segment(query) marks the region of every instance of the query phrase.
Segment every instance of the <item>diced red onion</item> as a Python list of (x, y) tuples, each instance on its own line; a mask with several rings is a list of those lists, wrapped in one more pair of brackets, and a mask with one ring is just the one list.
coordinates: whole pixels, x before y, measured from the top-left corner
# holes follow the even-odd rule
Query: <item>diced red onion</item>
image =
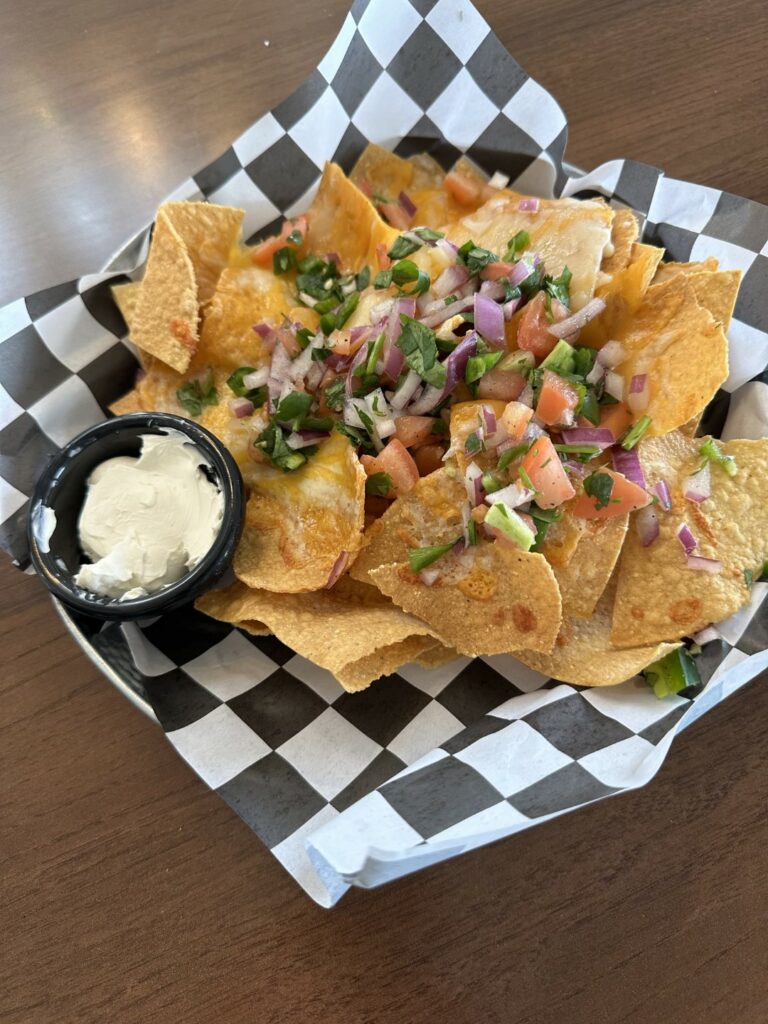
[(262, 322), (253, 325), (253, 329), (260, 337), (265, 338), (272, 332), (273, 328), (269, 325)]
[(622, 474), (631, 482), (644, 489), (646, 488), (646, 482), (638, 454), (635, 448), (627, 451), (618, 446), (611, 449), (611, 454), (612, 460), (615, 471)]
[(430, 411), (452, 392), (459, 380), (463, 380), (468, 360), (475, 353), (477, 346), (477, 333), (473, 331), (464, 337), (443, 363), (446, 373), (446, 381), (443, 388), (427, 387), (422, 395), (409, 409), (409, 413), (413, 415), (420, 415)]
[(566, 338), (578, 332), (588, 323), (604, 311), (606, 304), (603, 299), (595, 297), (585, 304), (579, 311), (563, 320), (548, 326), (548, 332), (556, 338)]
[(516, 400), (520, 403), (530, 408), (533, 408), (534, 393), (531, 385), (527, 383)]
[(626, 400), (628, 406), (633, 413), (637, 414), (645, 412), (649, 403), (649, 387), (647, 374), (641, 374), (632, 376)]
[(533, 499), (535, 492), (525, 487), (517, 481), (505, 487), (491, 493), (485, 496), (485, 503), (491, 505), (498, 501), (502, 502), (511, 508), (516, 508), (529, 502)]
[(720, 639), (718, 632), (711, 624), (696, 633), (692, 635), (691, 639), (701, 647), (710, 642)]
[(596, 446), (603, 450), (611, 446), (616, 442), (612, 432), (606, 428), (592, 427), (588, 428), (584, 427), (577, 427), (563, 430), (562, 433), (563, 441), (568, 444), (587, 444)]
[(331, 570), (326, 584), (324, 589), (330, 589), (343, 573), (346, 567), (348, 559), (348, 554), (346, 551), (342, 551), (338, 557)]
[(455, 259), (459, 247), (446, 238), (441, 238), (436, 241), (436, 247), (440, 249), (446, 255), (451, 259)]
[(526, 259), (520, 261), (515, 265), (508, 278), (509, 283), (511, 287), (515, 287), (523, 282), (533, 271), (536, 265), (535, 260), (535, 255), (533, 263)]
[(338, 268), (341, 264), (341, 260), (339, 255), (335, 252), (330, 252), (326, 254), (325, 262), (330, 263), (334, 263)]
[(700, 503), (708, 499), (711, 495), (711, 475), (710, 464), (707, 462), (702, 468), (695, 473), (685, 478), (683, 482), (683, 493), (685, 498), (695, 502)]
[(573, 475), (583, 479), (593, 471), (586, 464), (577, 462), (572, 460), (566, 460), (563, 464), (564, 468)]
[(397, 303), (399, 313), (407, 316), (411, 318), (415, 317), (416, 307), (416, 299), (408, 297), (404, 298), (400, 298)]
[(700, 556), (689, 555), (686, 560), (688, 568), (695, 570), (708, 572), (714, 574), (720, 573), (723, 567), (722, 563), (718, 560), (708, 558)]
[(527, 425), (523, 434), (522, 441), (529, 442), (545, 435), (546, 431), (541, 425), (532, 419)]
[(497, 428), (497, 419), (494, 411), (490, 406), (482, 405), (480, 410), (483, 423), (483, 427), (486, 437), (488, 437), (496, 432)]
[(438, 579), (441, 573), (441, 569), (438, 567), (429, 567), (420, 571), (419, 576), (422, 582), (427, 586), (432, 586)]
[(503, 285), (497, 280), (483, 280), (480, 285), (480, 294), (494, 301), (498, 301), (504, 297), (505, 293)]
[(299, 297), (303, 304), (313, 309), (319, 300), (316, 299), (304, 292), (299, 292)]
[(421, 384), (421, 379), (415, 371), (410, 370), (405, 378), (395, 392), (391, 400), (391, 408), (398, 410), (402, 410), (411, 400)]
[(483, 495), (482, 480), (483, 472), (476, 463), (470, 462), (465, 471), (465, 485), (469, 501), (473, 507), (482, 504), (483, 500)]
[(487, 341), (498, 344), (503, 343), (505, 339), (503, 313), (500, 306), (488, 297), (480, 293), (476, 293), (474, 297), (474, 327)]
[(287, 374), (288, 379), (296, 383), (303, 380), (313, 363), (313, 350), (318, 347), (313, 341), (294, 359), (291, 362)]
[(387, 318), (394, 304), (395, 300), (390, 298), (378, 303), (371, 308), (369, 316), (370, 324), (377, 325), (383, 320)]
[(229, 404), (232, 411), (237, 418), (243, 418), (251, 415), (255, 409), (253, 402), (244, 397), (240, 397), (230, 400)]
[(518, 210), (522, 212), (529, 212), (534, 213), (538, 212), (540, 205), (540, 199), (533, 197), (527, 197), (520, 200), (518, 204)]
[(527, 528), (535, 535), (538, 530), (532, 517), (525, 512), (517, 510), (517, 514)]
[(286, 438), (286, 443), (292, 450), (298, 450), (318, 443), (328, 437), (329, 433), (325, 431), (302, 430), (290, 433)]
[(349, 332), (350, 342), (354, 344), (361, 340), (367, 339), (372, 334), (372, 327), (365, 325), (359, 325), (351, 328)]
[(398, 380), (404, 366), (405, 358), (402, 352), (396, 345), (392, 345), (389, 350), (383, 363), (383, 373), (389, 377), (393, 382)]
[(401, 191), (398, 196), (398, 200), (402, 208), (403, 208), (410, 218), (412, 218), (416, 215), (417, 208), (405, 191)]
[(377, 388), (364, 397), (364, 401), (368, 414), (372, 420), (374, 429), (378, 437), (382, 440), (394, 434), (396, 427), (382, 389)]
[(522, 296), (511, 300), (503, 304), (502, 308), (505, 321), (510, 320), (523, 301)]
[(308, 390), (315, 391), (322, 381), (325, 371), (323, 363), (314, 361), (305, 377), (305, 383)]
[(686, 555), (690, 555), (697, 546), (697, 542), (689, 528), (685, 522), (681, 523), (676, 532), (676, 535), (684, 550)]
[(350, 399), (346, 399), (343, 404), (343, 421), (348, 426), (360, 429), (365, 429), (358, 412), (358, 408), (359, 400)]
[(603, 378), (606, 371), (604, 366), (596, 359), (594, 365), (585, 378), (587, 383), (593, 386), (598, 384)]
[(598, 352), (597, 356), (597, 360), (600, 364), (609, 369), (613, 369), (625, 360), (627, 354), (622, 346), (618, 341), (612, 340), (605, 343)]
[(605, 376), (605, 392), (618, 401), (622, 401), (624, 396), (624, 380), (620, 375), (612, 371), (608, 371)]
[(505, 175), (498, 171), (496, 171), (487, 183), (489, 187), (498, 190), (506, 188), (510, 180), (509, 176)]
[(351, 395), (353, 391), (354, 379), (355, 381), (354, 373), (355, 369), (363, 363), (368, 358), (368, 348), (365, 343), (357, 350), (348, 369), (345, 387), (345, 392), (347, 396)]
[(635, 523), (637, 531), (642, 547), (650, 547), (658, 537), (660, 532), (659, 518), (656, 510), (652, 504), (639, 510), (636, 515)]
[(654, 489), (662, 508), (668, 511), (672, 508), (672, 501), (669, 487), (666, 481), (662, 479), (657, 482)]
[(431, 313), (424, 317), (422, 321), (426, 326), (433, 328), (438, 327), (447, 320), (456, 315), (466, 311), (472, 307), (474, 303), (474, 296), (463, 297), (448, 305), (444, 305), (433, 313)]
[(264, 366), (243, 376), (242, 383), (246, 390), (253, 390), (266, 384), (270, 375), (270, 366)]

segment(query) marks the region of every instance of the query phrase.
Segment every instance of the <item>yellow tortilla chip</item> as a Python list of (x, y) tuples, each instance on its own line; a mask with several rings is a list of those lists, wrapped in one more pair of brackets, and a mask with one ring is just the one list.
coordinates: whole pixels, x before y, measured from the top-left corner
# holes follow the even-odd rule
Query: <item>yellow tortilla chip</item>
[(514, 652), (514, 656), (525, 665), (550, 677), (577, 685), (592, 686), (616, 685), (632, 677), (679, 646), (679, 643), (664, 643), (620, 649), (613, 647), (610, 641), (611, 613), (616, 586), (615, 577), (590, 618), (567, 618), (563, 622), (553, 650), (549, 655), (528, 650)]
[(631, 260), (633, 245), (637, 242), (639, 234), (639, 224), (636, 216), (631, 209), (616, 209), (611, 234), (611, 243), (613, 247), (613, 251), (610, 256), (604, 256), (600, 269), (604, 273), (613, 275), (628, 266)]
[(144, 411), (144, 407), (142, 403), (139, 390), (135, 388), (123, 396), (110, 405), (109, 409), (115, 416)]
[(661, 435), (673, 430), (701, 413), (728, 375), (728, 342), (721, 326), (698, 303), (694, 292), (683, 275), (677, 275), (668, 281), (650, 288), (630, 324), (618, 338), (628, 355), (618, 368), (625, 381), (627, 391), (634, 375), (647, 374), (650, 398), (646, 411), (652, 422), (649, 432), (654, 435)]
[[(717, 261), (710, 258), (702, 264), (684, 264), (678, 263), (662, 264), (654, 279), (653, 285), (669, 281), (678, 274), (684, 276), (693, 291), (700, 306), (708, 310), (726, 333), (729, 328), (737, 297), (742, 275), (741, 271), (717, 271)], [(709, 263), (715, 263), (715, 268), (710, 268)]]
[(336, 252), (344, 269), (356, 270), (368, 264), (373, 270), (378, 267), (376, 247), (380, 244), (390, 248), (398, 233), (384, 222), (370, 201), (344, 174), (337, 164), (326, 163), (318, 191), (307, 213), (308, 225), (307, 236), (300, 254)]
[(561, 519), (551, 523), (544, 540), (540, 547), (540, 551), (557, 572), (557, 568), (566, 566), (572, 559), (580, 544), (587, 527), (587, 520), (569, 514), (566, 506), (566, 513)]
[(132, 338), (139, 347), (181, 373), (187, 370), (197, 346), (198, 338), (198, 309), (197, 286), (193, 264), (184, 243), (162, 209), (158, 212), (144, 277), (133, 316), (131, 328)]
[(243, 621), (233, 623), (236, 627), (254, 636), (267, 636), (272, 635), (270, 630), (263, 624), (255, 620), (245, 620)]
[(413, 163), (374, 143), (368, 143), (349, 174), (349, 180), (359, 188), (366, 189), (396, 201), (400, 192), (409, 190), (414, 177), (415, 167)]
[(378, 520), (366, 530), (363, 547), (350, 571), (353, 578), (370, 583), (369, 572), (384, 564), (407, 561), (409, 548), (443, 544), (462, 536), (463, 529), (461, 509), (466, 497), (465, 487), (446, 468), (420, 479), (411, 492), (395, 500)]
[(580, 520), (584, 525), (579, 541), (571, 558), (564, 564), (553, 566), (560, 590), (564, 617), (587, 617), (591, 616), (606, 587), (618, 560), (628, 527), (628, 514), (603, 520)]
[(454, 648), (450, 648), (438, 643), (433, 647), (425, 651), (415, 659), (416, 663), (422, 667), (430, 670), (438, 668), (460, 657), (459, 653)]
[(160, 208), (183, 242), (192, 262), (196, 278), (198, 304), (202, 305), (209, 300), (214, 293), (219, 276), (228, 263), (230, 252), (237, 246), (244, 216), (243, 210), (226, 206), (201, 202), (169, 202), (163, 204)]
[(470, 435), (478, 430), (482, 423), (482, 407), (486, 406), (492, 410), (497, 419), (501, 418), (507, 403), (499, 400), (473, 400), (464, 402), (459, 402), (452, 406), (450, 412), (450, 443), (459, 473), (463, 476), (470, 461), (475, 461), (484, 470), (496, 462), (495, 458), (491, 460), (490, 455), (485, 452), (473, 457), (468, 457), (465, 451), (465, 444)]
[(525, 647), (536, 650), (551, 651), (561, 622), (561, 602), (557, 583), (551, 568), (542, 555), (518, 550), (500, 544), (482, 542), (441, 565), (441, 574), (429, 587), (420, 575), (412, 572), (407, 562), (384, 565), (369, 572), (369, 579), (401, 608), (425, 621), (446, 646), (453, 646), (459, 653), (472, 656), (509, 652)]
[(609, 244), (614, 211), (601, 200), (542, 199), (537, 213), (519, 211), (519, 199), (503, 193), (485, 202), (477, 211), (463, 217), (447, 229), (449, 239), (459, 245), (471, 238), (476, 244), (502, 256), (506, 253), (509, 241), (518, 231), (525, 230), (530, 235), (529, 251), (538, 253), (543, 260), (547, 274), (558, 276), (567, 264), (572, 276), (570, 285), (571, 305), (576, 312), (594, 295), (604, 251)]
[(445, 176), (445, 171), (437, 161), (427, 153), (413, 155), (408, 158), (408, 162), (413, 166), (413, 176), (411, 184), (415, 189), (441, 189)]
[(428, 627), (396, 607), (374, 588), (342, 577), (332, 589), (303, 594), (279, 594), (251, 589), (238, 582), (224, 590), (209, 592), (197, 600), (196, 607), (212, 617), (239, 625), (256, 623), (258, 628), (266, 628), (297, 653), (332, 673), (344, 688), (352, 692), (363, 689), (375, 679), (393, 672), (401, 665), (420, 656), (436, 644)]
[(609, 281), (600, 284), (596, 290), (596, 296), (606, 301), (606, 309), (580, 331), (578, 344), (599, 348), (607, 341), (617, 338), (628, 328), (648, 289), (665, 250), (644, 244), (633, 243), (630, 262), (626, 267), (614, 273)]
[(114, 300), (125, 322), (129, 332), (138, 301), (138, 297), (141, 286), (141, 281), (131, 281), (116, 284), (111, 286), (111, 292)]
[[(620, 560), (611, 641), (620, 647), (688, 637), (710, 623), (723, 620), (748, 602), (750, 594), (745, 569), (757, 576), (768, 553), (768, 439), (716, 442), (723, 452), (734, 456), (739, 470), (733, 478), (714, 463), (711, 467), (711, 497), (699, 504), (683, 497), (685, 477), (696, 470), (700, 461), (699, 449), (707, 438), (690, 439), (676, 432), (640, 443), (640, 457), (649, 487), (664, 479), (670, 488), (673, 504), (670, 512), (659, 511), (660, 535), (649, 547), (642, 548), (636, 529), (630, 526)], [(720, 560), (723, 570), (716, 574), (688, 568), (683, 548), (675, 533), (683, 522), (687, 524), (697, 542), (694, 555)]]
[(717, 271), (719, 268), (719, 261), (713, 257), (707, 257), (704, 261), (698, 262), (676, 262), (674, 261), (662, 262), (659, 266), (653, 282), (655, 284), (664, 282), (679, 273), (688, 275), (700, 273), (702, 271)]
[(364, 521), (365, 472), (348, 440), (334, 431), (309, 461), (297, 471), (286, 473), (270, 465), (257, 465), (250, 477), (251, 493), (247, 504), (245, 529), (233, 562), (236, 576), (249, 586), (275, 592), (294, 593), (324, 588), (337, 560), (344, 551), (351, 562), (361, 547)]

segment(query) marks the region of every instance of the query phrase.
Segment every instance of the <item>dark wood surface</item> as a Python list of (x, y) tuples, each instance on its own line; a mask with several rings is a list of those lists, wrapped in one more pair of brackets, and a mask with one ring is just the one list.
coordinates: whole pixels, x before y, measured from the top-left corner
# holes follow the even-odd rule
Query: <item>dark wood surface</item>
[[(332, 913), (315, 908), (239, 820), (189, 772), (155, 728), (110, 687), (70, 640), (38, 583), (3, 564), (0, 573), (0, 861), (0, 1018), (4, 1024), (278, 1022), (580, 1024), (763, 1024), (768, 1018), (768, 830), (767, 813), (768, 691), (758, 681), (684, 733), (652, 784), (372, 893), (352, 891)], [(342, 20), (346, 0), (241, 2), (76, 0), (66, 5), (43, 0), (31, 5), (4, 3), (2, 37), (0, 259), (0, 302), (95, 268), (149, 217), (164, 194), (219, 152), (245, 127), (298, 84), (315, 65)], [(761, 0), (711, 0), (527, 4), (486, 0), (479, 5), (518, 60), (561, 100), (571, 123), (570, 159), (587, 167), (620, 154), (663, 166), (671, 173), (767, 201), (765, 7)]]

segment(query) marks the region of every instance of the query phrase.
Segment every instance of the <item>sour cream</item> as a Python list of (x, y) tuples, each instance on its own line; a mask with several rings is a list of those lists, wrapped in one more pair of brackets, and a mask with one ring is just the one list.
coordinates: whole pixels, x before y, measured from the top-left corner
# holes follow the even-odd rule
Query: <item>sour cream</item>
[(210, 549), (219, 531), (224, 511), (224, 495), (203, 471), (210, 466), (199, 449), (182, 433), (168, 429), (165, 434), (141, 435), (141, 453), (139, 457), (122, 456), (106, 460), (91, 473), (78, 522), (80, 545), (90, 563), (83, 564), (74, 578), (77, 585), (98, 595), (126, 600), (148, 595), (177, 580), (195, 567)]

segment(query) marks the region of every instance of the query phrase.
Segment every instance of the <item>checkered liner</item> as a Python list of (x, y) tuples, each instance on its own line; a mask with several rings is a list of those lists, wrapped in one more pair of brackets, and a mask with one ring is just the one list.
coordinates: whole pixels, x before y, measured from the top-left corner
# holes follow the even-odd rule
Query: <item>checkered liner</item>
[[(351, 885), (374, 886), (603, 797), (642, 785), (654, 775), (676, 733), (768, 665), (768, 623), (762, 607), (768, 584), (756, 583), (749, 606), (718, 627), (719, 638), (705, 646), (699, 663), (708, 686), (697, 700), (657, 699), (637, 680), (611, 688), (582, 690), (546, 679), (507, 656), (457, 661), (430, 672), (411, 665), (360, 694), (347, 695), (333, 678), (272, 638), (254, 639), (187, 609), (145, 625), (75, 623), (85, 648), (151, 707), (178, 752), (241, 816), (314, 899), (328, 907)], [(563, 165), (567, 123), (557, 103), (515, 63), (468, 0), (362, 0), (354, 5), (327, 56), (298, 91), (255, 123), (221, 157), (176, 190), (173, 198), (199, 198), (244, 207), (246, 235), (268, 234), (282, 216), (307, 208), (326, 158), (348, 169), (369, 139), (405, 155), (428, 150), (446, 165), (464, 151), (485, 168), (510, 174), (514, 187), (546, 195), (603, 195), (646, 216), (645, 236), (677, 260), (716, 258), (745, 272), (731, 333), (731, 376), (708, 410), (705, 427), (725, 437), (752, 437), (768, 433), (768, 208), (710, 188), (668, 179), (657, 169), (629, 161), (613, 161), (582, 177), (571, 177)], [(130, 387), (137, 366), (109, 285), (142, 272), (149, 227), (124, 248), (110, 271), (44, 290), (0, 310), (0, 542), (23, 569), (28, 563), (24, 517), (34, 482), (48, 459), (79, 431), (103, 418), (107, 404)]]

